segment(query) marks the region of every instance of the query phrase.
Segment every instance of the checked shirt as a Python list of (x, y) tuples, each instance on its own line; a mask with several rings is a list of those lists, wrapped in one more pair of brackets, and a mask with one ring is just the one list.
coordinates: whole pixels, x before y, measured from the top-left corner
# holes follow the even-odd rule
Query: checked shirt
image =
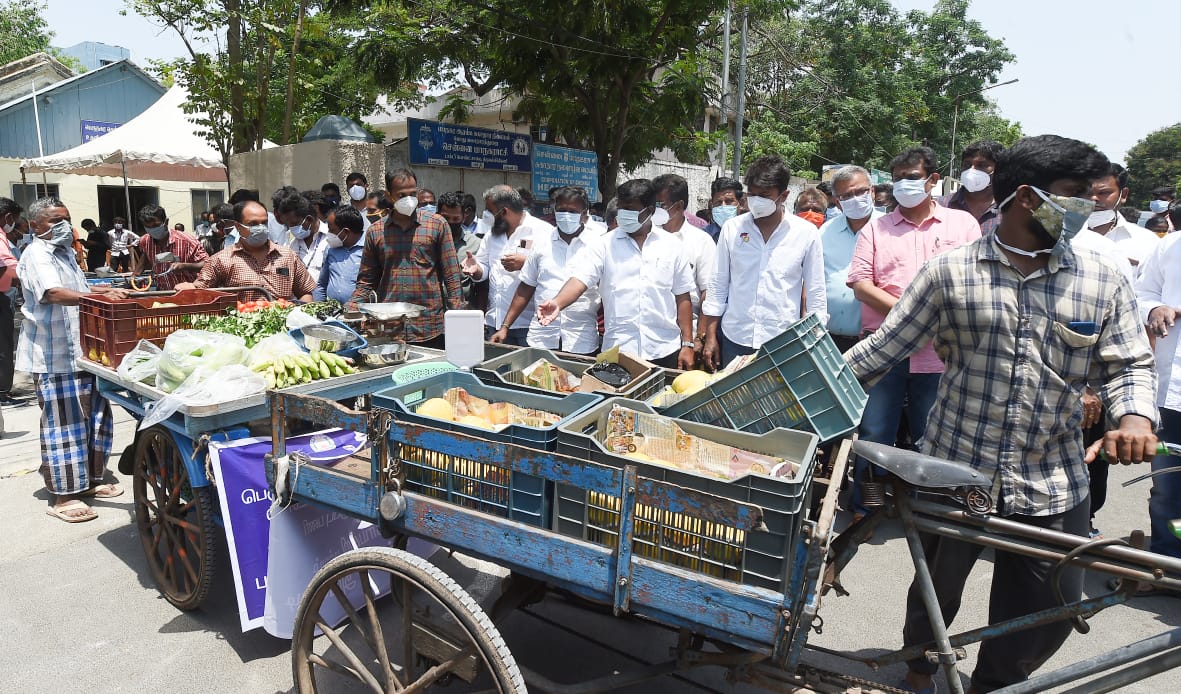
[(1083, 388), (1089, 384), (1099, 392), (1114, 421), (1134, 413), (1156, 421), (1155, 395), (1156, 379), (1152, 356), (1128, 279), (1097, 253), (1076, 248), (1051, 259), (1047, 268), (1022, 277), (997, 246), (992, 234), (938, 256), (925, 264), (880, 328), (845, 355), (858, 378), (870, 384), (934, 337), (935, 350), (946, 365), (927, 424), (928, 454), (969, 464), (992, 479), (1004, 513), (1040, 516), (1066, 512), (1087, 498), (1088, 484), (1081, 430)]

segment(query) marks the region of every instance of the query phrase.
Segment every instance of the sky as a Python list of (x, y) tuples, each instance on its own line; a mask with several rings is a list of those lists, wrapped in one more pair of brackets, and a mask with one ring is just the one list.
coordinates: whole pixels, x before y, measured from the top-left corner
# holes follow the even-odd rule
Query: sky
[[(1020, 80), (988, 91), (1006, 118), (1020, 122), (1026, 134), (1054, 133), (1091, 142), (1115, 161), (1124, 161), (1127, 149), (1152, 131), (1181, 121), (1181, 94), (1172, 78), (1181, 62), (1181, 43), (1177, 38), (1181, 23), (1181, 0), (1127, 0), (1119, 3), (1091, 0), (974, 0), (969, 12), (992, 36), (1002, 38), (1016, 59), (1007, 66), (997, 81)], [(128, 47), (135, 62), (146, 66), (149, 60), (184, 56), (184, 47), (174, 35), (133, 14), (120, 16), (126, 0), (86, 0), (86, 12), (78, 11), (78, 0), (48, 0), (46, 16), (56, 35), (54, 45), (65, 46), (88, 40)], [(899, 10), (931, 9), (932, 1), (890, 0)]]

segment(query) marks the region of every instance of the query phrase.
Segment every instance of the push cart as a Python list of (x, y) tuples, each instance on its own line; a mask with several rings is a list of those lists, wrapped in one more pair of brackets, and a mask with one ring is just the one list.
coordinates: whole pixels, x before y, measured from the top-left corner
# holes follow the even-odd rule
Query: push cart
[[(752, 684), (770, 691), (899, 691), (871, 681), (873, 669), (923, 656), (943, 666), (951, 692), (962, 691), (956, 665), (966, 644), (1059, 620), (1070, 620), (1079, 631), (1087, 630), (1086, 618), (1133, 595), (1139, 583), (1181, 590), (1181, 562), (1114, 540), (1091, 540), (1022, 525), (994, 515), (988, 481), (966, 466), (891, 448), (842, 440), (825, 468), (813, 471), (814, 458), (801, 461), (805, 482), (772, 507), (752, 488), (744, 497), (720, 486), (697, 489), (673, 483), (642, 463), (579, 455), (576, 446), (549, 450), (399, 419), (387, 408), (349, 409), (328, 398), (282, 392), (270, 398), (273, 450), (267, 473), (280, 503), (307, 502), (377, 524), (395, 546), (352, 550), (326, 563), (314, 577), (299, 606), (292, 646), (293, 679), (299, 692), (369, 691), (376, 692), (477, 691), (602, 692), (705, 665), (726, 668), (731, 682)], [(934, 533), (1057, 562), (1053, 581), (1066, 566), (1099, 571), (1124, 579), (1117, 591), (952, 636), (932, 609), (933, 642), (874, 657), (836, 652), (849, 665), (842, 673), (816, 668), (808, 636), (819, 629), (822, 596), (842, 593), (840, 575), (867, 534), (886, 517), (900, 519), (925, 601), (935, 600), (918, 532)], [(669, 628), (677, 635), (669, 661), (570, 684), (554, 682), (516, 661), (495, 624), (514, 609), (540, 599), (553, 590), (621, 616), (632, 615)], [(1177, 666), (1181, 659), (1181, 628), (1004, 689), (1005, 693), (1040, 691), (1085, 678), (1094, 678), (1075, 691), (1105, 691)], [(373, 445), (368, 472), (307, 463), (285, 451), (285, 423), (294, 419), (366, 433)], [(876, 511), (846, 533), (835, 533), (838, 487), (854, 450), (893, 474)], [(500, 590), (473, 597), (437, 565), (404, 548), (413, 537), (440, 545), (454, 556), (472, 557), (504, 567), (508, 575)], [(524, 486), (538, 483), (553, 505), (537, 518), (514, 514)], [(584, 501), (572, 511), (557, 507), (569, 497)]]

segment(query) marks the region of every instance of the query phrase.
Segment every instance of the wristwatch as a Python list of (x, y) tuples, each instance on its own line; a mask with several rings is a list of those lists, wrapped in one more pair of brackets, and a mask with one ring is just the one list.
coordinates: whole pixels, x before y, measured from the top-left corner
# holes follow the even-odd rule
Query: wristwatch
[(691, 341), (682, 341), (681, 346), (683, 348), (694, 348), (695, 346), (695, 342)]

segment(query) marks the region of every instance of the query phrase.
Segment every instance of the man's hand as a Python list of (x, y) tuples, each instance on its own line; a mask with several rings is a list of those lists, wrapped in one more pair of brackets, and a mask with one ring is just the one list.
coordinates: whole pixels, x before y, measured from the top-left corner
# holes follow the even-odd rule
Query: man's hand
[(475, 259), (472, 253), (468, 251), (465, 257), (461, 262), (461, 272), (464, 274), (474, 278), (479, 276), (481, 273), (479, 264)]
[(696, 353), (693, 347), (682, 347), (678, 356), (678, 368), (686, 371), (695, 369)]
[(494, 343), (504, 343), (508, 336), (508, 328), (502, 327), (495, 332), (490, 336), (488, 341)]
[(517, 272), (523, 267), (526, 257), (524, 254), (517, 253), (501, 257), (501, 263), (505, 270), (509, 272)]
[(129, 297), (129, 291), (125, 289), (119, 288), (104, 287), (102, 288), (96, 288), (102, 290), (97, 293), (101, 293), (105, 296), (114, 299), (125, 299)]
[(1162, 305), (1155, 308), (1149, 313), (1148, 320), (1148, 327), (1150, 334), (1160, 338), (1168, 336), (1168, 328), (1173, 327), (1177, 316), (1179, 312), (1177, 308)]
[(1091, 388), (1087, 387), (1082, 397), (1082, 401), (1084, 413), (1084, 417), (1081, 424), (1081, 428), (1085, 430), (1090, 428), (1099, 422), (1102, 412), (1102, 403), (1098, 397)]
[(560, 313), (560, 308), (555, 300), (549, 299), (538, 304), (536, 308), (536, 314), (539, 324), (543, 326), (549, 325), (557, 318)]
[(1137, 415), (1125, 415), (1121, 419), (1118, 430), (1108, 431), (1101, 440), (1097, 441), (1088, 448), (1084, 460), (1088, 464), (1095, 460), (1101, 450), (1105, 453), (1108, 462), (1113, 463), (1117, 461), (1122, 464), (1138, 464), (1152, 459), (1158, 444), (1158, 440), (1154, 433), (1151, 421), (1145, 417)]
[(720, 346), (717, 339), (711, 335), (706, 335), (702, 355), (705, 367), (711, 371), (717, 371), (721, 366)]
[(192, 289), (196, 288), (195, 284), (191, 282), (186, 282), (174, 285), (174, 289), (178, 291)]

